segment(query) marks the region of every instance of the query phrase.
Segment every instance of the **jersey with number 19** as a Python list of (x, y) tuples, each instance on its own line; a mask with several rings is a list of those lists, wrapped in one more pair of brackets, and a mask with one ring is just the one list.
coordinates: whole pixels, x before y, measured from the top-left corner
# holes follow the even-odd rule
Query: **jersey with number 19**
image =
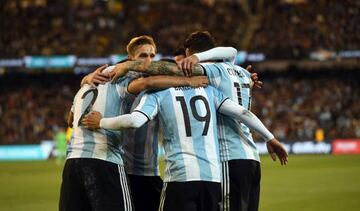
[[(221, 63), (203, 63), (201, 64), (205, 70), (206, 74), (210, 80), (210, 84), (221, 91), (232, 100), (238, 103), (249, 110), (251, 106), (251, 88), (250, 84), (252, 83), (249, 72), (242, 68), (229, 62), (225, 62)], [(247, 159), (260, 161), (259, 154), (255, 143), (254, 142), (251, 134), (249, 128), (242, 123), (229, 117), (219, 114), (218, 117), (218, 129), (220, 144), (220, 155), (222, 161), (226, 161), (240, 159)]]
[(149, 92), (143, 96), (135, 111), (143, 113), (151, 120), (158, 114), (159, 119), (163, 132), (166, 165), (164, 181), (169, 182), (204, 181), (217, 182), (221, 181), (220, 169), (219, 146), (216, 125), (217, 127), (216, 111), (226, 99), (223, 94), (213, 87), (210, 86), (206, 88), (199, 88), (195, 89), (188, 87), (183, 87), (171, 88), (156, 92)]
[(134, 77), (125, 77), (117, 83), (113, 84), (109, 82), (103, 85), (99, 85), (95, 88), (85, 84), (77, 93), (74, 99), (73, 108), (74, 117), (73, 126), (73, 134), (68, 147), (67, 158), (95, 158), (111, 162), (119, 165), (123, 165), (123, 161), (120, 155), (121, 149), (121, 142), (124, 138), (124, 132), (107, 130), (101, 129), (92, 131), (82, 127), (81, 122), (83, 116), (92, 110), (100, 112), (103, 117), (111, 117), (123, 114), (129, 113), (133, 101), (135, 97), (127, 92), (127, 86)]

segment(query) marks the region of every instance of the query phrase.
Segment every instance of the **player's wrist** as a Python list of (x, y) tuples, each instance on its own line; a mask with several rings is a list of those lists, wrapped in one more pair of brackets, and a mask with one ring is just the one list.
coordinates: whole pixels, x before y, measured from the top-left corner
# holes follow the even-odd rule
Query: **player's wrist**
[(98, 127), (102, 129), (105, 125), (106, 123), (104, 120), (104, 118), (101, 118), (99, 122), (99, 123)]
[(265, 139), (266, 143), (269, 143), (275, 140), (276, 140), (274, 136), (272, 136), (274, 135), (270, 136), (266, 138)]
[(204, 61), (205, 58), (204, 58), (202, 53), (196, 53), (192, 55), (195, 59), (196, 60), (197, 60), (196, 64), (197, 63), (201, 61)]

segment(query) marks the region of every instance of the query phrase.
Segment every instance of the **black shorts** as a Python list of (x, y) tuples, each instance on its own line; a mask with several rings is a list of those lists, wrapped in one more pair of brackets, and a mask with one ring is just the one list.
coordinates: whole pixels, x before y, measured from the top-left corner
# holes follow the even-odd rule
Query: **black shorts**
[(158, 176), (141, 176), (128, 174), (128, 178), (129, 178), (132, 197), (134, 205), (136, 211), (157, 211), (159, 207), (160, 200), (160, 196), (163, 185), (162, 179)]
[(190, 181), (188, 182), (171, 182), (165, 183), (162, 193), (159, 211), (218, 211), (219, 209), (221, 197), (221, 183), (214, 182), (200, 181)]
[(61, 189), (59, 207), (59, 211), (86, 211), (90, 210), (99, 211), (129, 211), (133, 210), (131, 199), (129, 191), (127, 178), (123, 166), (117, 165), (113, 163), (97, 159), (85, 158), (75, 158), (73, 159), (68, 159), (65, 164), (63, 172), (63, 179)]
[(260, 183), (261, 175), (260, 162), (253, 160), (244, 160), (240, 159), (238, 160), (232, 160), (222, 163), (223, 172), (222, 193), (222, 211), (257, 211), (259, 206)]

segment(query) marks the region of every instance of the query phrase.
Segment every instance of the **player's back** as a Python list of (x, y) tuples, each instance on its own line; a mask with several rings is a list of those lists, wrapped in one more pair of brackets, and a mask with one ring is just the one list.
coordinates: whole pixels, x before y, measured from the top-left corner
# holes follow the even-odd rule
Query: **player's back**
[[(221, 103), (225, 100), (222, 94), (214, 88), (210, 86), (206, 88), (198, 88), (182, 87), (172, 88), (148, 94), (143, 98), (136, 110), (152, 115), (159, 112), (159, 118), (163, 131), (166, 165), (164, 182), (177, 181), (207, 181), (220, 182), (219, 149), (216, 125), (216, 112)], [(151, 107), (156, 104), (156, 108)]]
[(73, 108), (74, 117), (73, 126), (73, 134), (68, 149), (68, 158), (95, 158), (108, 161), (119, 164), (124, 164), (120, 156), (120, 145), (124, 135), (124, 133), (120, 131), (113, 131), (101, 129), (92, 131), (85, 128), (81, 125), (81, 121), (84, 116), (92, 110), (100, 112), (103, 117), (112, 117), (130, 112), (130, 108), (133, 98), (126, 90), (127, 86), (127, 79), (124, 79), (120, 82), (115, 84), (109, 83), (95, 87), (92, 87), (88, 85), (84, 85), (77, 93), (74, 99)]
[[(124, 142), (123, 149), (122, 157), (124, 160), (124, 164), (127, 174), (142, 176), (160, 176), (158, 161), (158, 141), (162, 136), (159, 124), (158, 116), (153, 119), (154, 120), (149, 121), (141, 127), (136, 129), (128, 130), (126, 133), (126, 141)], [(142, 91), (136, 98), (132, 106), (132, 111), (139, 104), (141, 97), (145, 94)]]
[[(210, 84), (217, 88), (233, 101), (238, 103), (246, 108), (250, 110), (251, 104), (251, 82), (250, 73), (246, 70), (238, 66), (228, 62), (221, 63), (206, 63), (202, 64), (210, 81)], [(221, 141), (221, 156), (222, 160), (243, 159), (250, 159), (259, 161), (260, 160), (256, 145), (253, 140), (252, 135), (248, 127), (238, 121), (223, 115), (219, 115), (218, 121), (219, 127), (219, 138)]]

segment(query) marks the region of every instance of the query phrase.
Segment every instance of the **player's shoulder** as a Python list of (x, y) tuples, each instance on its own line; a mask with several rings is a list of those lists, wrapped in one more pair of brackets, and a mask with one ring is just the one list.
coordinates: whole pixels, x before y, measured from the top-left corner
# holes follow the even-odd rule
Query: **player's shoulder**
[(212, 85), (208, 85), (208, 86), (204, 88), (204, 90), (211, 93), (215, 93), (219, 92), (219, 90), (213, 86)]
[(250, 76), (251, 74), (248, 70), (238, 65), (234, 65), (236, 64), (232, 65), (239, 71), (240, 71), (247, 76)]

